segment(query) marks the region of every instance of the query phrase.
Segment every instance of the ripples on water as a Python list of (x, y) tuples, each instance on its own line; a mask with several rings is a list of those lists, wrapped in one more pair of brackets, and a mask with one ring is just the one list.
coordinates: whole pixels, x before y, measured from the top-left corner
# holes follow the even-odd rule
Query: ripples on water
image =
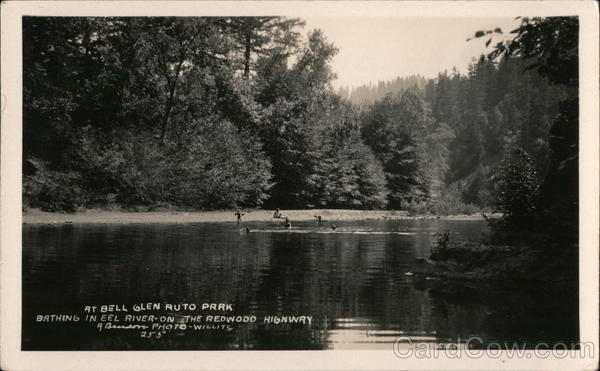
[[(486, 225), (479, 221), (401, 220), (384, 221), (336, 222), (338, 229), (332, 230), (327, 223), (295, 223), (292, 230), (286, 231), (277, 223), (244, 223), (252, 231), (245, 235), (235, 223), (23, 226), (23, 350), (161, 349), (390, 349), (397, 337), (407, 337), (420, 342), (454, 342), (474, 334), (487, 341), (577, 341), (577, 295), (555, 301), (555, 293), (537, 288), (496, 287), (488, 291), (466, 285), (448, 286), (411, 275), (415, 258), (428, 256), (436, 232), (450, 228), (454, 239), (480, 239)], [(143, 339), (128, 331), (98, 332), (89, 324), (38, 324), (34, 319), (38, 313), (80, 313), (84, 305), (131, 304), (145, 302), (180, 303), (233, 303), (235, 313), (257, 315), (308, 315), (313, 317), (312, 325), (239, 325), (230, 332), (214, 330), (170, 333), (160, 339)]]

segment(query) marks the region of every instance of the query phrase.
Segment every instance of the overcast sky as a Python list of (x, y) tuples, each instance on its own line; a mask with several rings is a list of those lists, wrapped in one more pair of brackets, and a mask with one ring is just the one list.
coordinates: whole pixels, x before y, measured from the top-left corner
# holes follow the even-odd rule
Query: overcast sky
[(506, 34), (518, 26), (518, 22), (512, 18), (499, 18), (495, 17), (483, 18), (379, 18), (306, 18), (305, 32), (320, 27), (328, 39), (340, 49), (333, 62), (333, 69), (339, 77), (333, 84), (336, 89), (342, 86), (356, 87), (371, 82), (375, 83), (380, 80), (389, 80), (399, 76), (418, 74), (428, 77), (434, 77), (446, 68), (449, 72), (455, 66), (462, 72), (466, 72), (468, 65), (473, 57), (477, 57), (486, 50), (485, 45), (486, 38), (480, 38), (467, 42), (466, 38), (474, 36), (475, 31), (500, 27)]

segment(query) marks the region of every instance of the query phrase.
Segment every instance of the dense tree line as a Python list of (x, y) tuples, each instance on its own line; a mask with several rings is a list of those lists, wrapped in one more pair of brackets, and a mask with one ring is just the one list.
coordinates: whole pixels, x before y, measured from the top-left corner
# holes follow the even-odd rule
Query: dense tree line
[[(522, 162), (529, 163), (536, 162), (519, 152), (507, 158), (499, 173), (504, 195), (496, 200), (504, 216), (495, 227), (495, 233), (511, 243), (520, 238), (524, 241), (531, 240), (561, 247), (565, 243), (577, 244), (579, 224), (579, 101), (578, 95), (579, 79), (579, 23), (577, 17), (554, 17), (536, 18), (522, 18), (520, 27), (512, 31), (513, 39), (499, 41), (487, 58), (494, 60), (505, 60), (516, 56), (527, 63), (525, 70), (532, 70), (563, 91), (556, 115), (552, 119), (549, 129), (548, 138), (549, 153), (546, 171), (542, 175), (539, 187), (531, 184), (531, 166), (514, 166)], [(515, 207), (515, 203), (506, 201), (515, 198), (516, 193), (527, 193), (527, 201)], [(475, 37), (487, 36), (493, 32), (487, 30), (476, 33)], [(490, 43), (494, 38), (490, 37), (486, 43)]]
[(434, 120), (445, 123), (454, 132), (454, 138), (449, 145), (448, 170), (445, 175), (445, 181), (449, 189), (460, 190), (460, 197), (464, 202), (484, 206), (492, 206), (495, 202), (493, 197), (494, 175), (500, 162), (511, 149), (522, 148), (532, 156), (538, 176), (538, 182), (542, 181), (548, 169), (550, 159), (549, 132), (552, 122), (558, 111), (558, 104), (566, 95), (565, 89), (551, 85), (549, 81), (534, 71), (522, 72), (528, 63), (519, 58), (513, 57), (499, 61), (483, 59), (473, 62), (467, 75), (440, 73), (436, 79), (429, 82), (425, 89), (426, 99), (431, 105)]
[[(515, 36), (507, 41), (504, 36), (488, 55), (473, 60), (466, 75), (453, 71), (440, 73), (419, 89), (419, 84), (388, 95), (372, 104), (363, 100), (363, 137), (382, 162), (390, 192), (388, 199), (390, 207), (413, 209), (417, 212), (452, 213), (477, 209), (501, 212), (506, 215), (512, 228), (518, 225), (531, 232), (531, 224), (547, 225), (551, 215), (562, 215), (555, 219), (566, 236), (577, 235), (573, 230), (577, 223), (577, 140), (578, 136), (577, 97), (577, 19), (572, 17), (522, 19), (522, 25), (512, 32)], [(477, 31), (476, 37), (488, 36), (487, 46), (502, 30)], [(547, 220), (543, 223), (533, 213)]]
[(543, 182), (551, 162), (550, 131), (553, 120), (559, 112), (559, 104), (568, 94), (564, 87), (554, 85), (536, 71), (524, 71), (529, 62), (515, 56), (500, 60), (481, 58), (471, 63), (468, 74), (462, 75), (455, 70), (450, 74), (443, 72), (420, 88), (416, 85), (387, 95), (371, 104), (362, 105), (363, 138), (382, 163), (389, 191), (388, 204), (391, 208), (414, 209), (419, 212), (457, 212), (479, 209), (495, 210), (497, 201), (495, 186), (499, 183), (495, 176), (504, 158), (517, 149), (522, 149), (531, 156), (538, 186)]
[(338, 95), (356, 105), (371, 104), (383, 98), (390, 93), (395, 94), (403, 92), (413, 87), (422, 88), (426, 85), (428, 80), (424, 77), (419, 75), (413, 75), (405, 77), (398, 77), (389, 81), (379, 81), (375, 84), (371, 83), (353, 88), (344, 86), (338, 89)]
[(228, 18), (92, 18), (25, 17), (23, 21), (24, 72), (24, 200), (26, 205), (52, 210), (73, 210), (94, 205), (168, 205), (201, 209), (269, 205), (281, 207), (337, 207), (376, 208), (385, 206), (387, 192), (382, 168), (361, 138), (359, 116), (355, 109), (335, 95), (330, 83), (334, 76), (328, 64), (337, 51), (317, 29), (303, 39), (299, 31), (301, 20), (276, 17)]
[[(27, 205), (52, 210), (71, 210), (98, 205), (168, 205), (198, 209), (235, 207), (330, 208), (375, 208), (410, 209), (417, 212), (454, 213), (486, 208), (509, 214), (510, 197), (499, 197), (505, 184), (531, 191), (532, 208), (543, 203), (573, 210), (573, 180), (577, 182), (576, 157), (577, 120), (576, 99), (577, 20), (573, 18), (526, 19), (511, 40), (499, 42), (490, 55), (473, 61), (467, 74), (443, 72), (429, 82), (418, 75), (372, 86), (334, 92), (331, 82), (334, 77), (330, 64), (337, 50), (319, 29), (301, 36), (302, 20), (277, 17), (211, 18), (23, 18), (24, 76), (24, 200)], [(524, 182), (503, 178), (514, 162), (527, 171), (514, 173)], [(476, 36), (494, 36), (501, 31), (479, 31)], [(568, 193), (568, 201), (553, 195)]]

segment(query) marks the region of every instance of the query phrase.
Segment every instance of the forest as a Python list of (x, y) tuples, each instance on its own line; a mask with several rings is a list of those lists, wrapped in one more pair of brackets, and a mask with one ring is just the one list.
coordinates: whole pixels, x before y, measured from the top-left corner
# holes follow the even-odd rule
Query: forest
[(372, 104), (376, 101), (383, 99), (386, 95), (401, 92), (413, 87), (422, 90), (429, 80), (424, 77), (419, 75), (410, 75), (405, 77), (398, 77), (389, 81), (379, 81), (375, 84), (364, 85), (356, 87), (349, 87), (345, 86), (341, 87), (336, 91), (338, 95), (356, 105)]
[[(303, 35), (304, 21), (292, 17), (148, 17), (114, 18), (23, 17), (23, 206), (50, 211), (71, 212), (88, 208), (166, 208), (202, 210), (236, 208), (331, 208), (407, 210), (415, 214), (443, 215), (483, 211), (504, 213), (504, 222), (520, 225), (534, 214), (561, 216), (563, 226), (571, 233), (577, 224), (578, 52), (578, 22), (577, 17), (523, 18), (520, 27), (506, 34), (499, 30), (473, 30), (475, 38), (488, 38), (489, 54), (474, 58), (466, 74), (443, 71), (434, 80), (412, 75), (370, 86), (334, 91), (331, 62), (338, 50), (319, 29)], [(496, 42), (496, 35), (509, 35)]]

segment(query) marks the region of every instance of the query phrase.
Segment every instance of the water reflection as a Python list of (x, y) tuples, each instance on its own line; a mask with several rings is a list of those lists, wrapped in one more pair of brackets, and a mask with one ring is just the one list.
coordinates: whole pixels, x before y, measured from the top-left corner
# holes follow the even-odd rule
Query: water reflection
[[(553, 292), (536, 289), (510, 288), (498, 296), (498, 286), (482, 291), (462, 285), (453, 286), (408, 275), (412, 271), (415, 258), (428, 256), (434, 232), (450, 228), (455, 238), (478, 239), (485, 230), (484, 222), (475, 221), (414, 220), (389, 221), (339, 222), (336, 231), (315, 223), (295, 223), (292, 231), (285, 232), (275, 223), (246, 223), (251, 233), (242, 235), (234, 223), (178, 224), (23, 226), (23, 350), (129, 349), (390, 349), (395, 339), (401, 335), (425, 342), (454, 341), (474, 334), (487, 340), (517, 340), (536, 341), (577, 340), (577, 295), (558, 301), (552, 299)], [(313, 316), (311, 325), (293, 324), (279, 325), (260, 323), (234, 326), (233, 330), (174, 331), (158, 339), (141, 338), (130, 331), (99, 332), (87, 323), (35, 323), (35, 315), (42, 313), (80, 313), (84, 305), (131, 304), (145, 302), (190, 303), (232, 303), (236, 314)]]

